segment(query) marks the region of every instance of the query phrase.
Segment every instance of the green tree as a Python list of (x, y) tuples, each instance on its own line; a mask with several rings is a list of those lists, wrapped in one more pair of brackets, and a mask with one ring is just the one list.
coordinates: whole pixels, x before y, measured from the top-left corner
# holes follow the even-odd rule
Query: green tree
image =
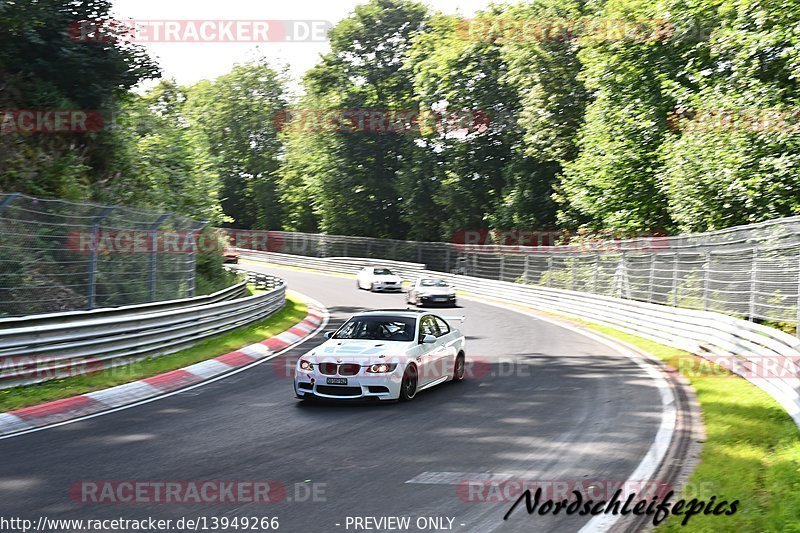
[[(457, 17), (439, 16), (432, 21), (430, 30), (417, 38), (409, 56), (409, 70), (413, 72), (421, 109), (438, 111), (444, 120), (426, 136), (427, 163), (416, 167), (417, 179), (407, 181), (411, 192), (418, 186), (424, 196), (432, 191), (444, 217), (420, 220), (420, 224), (437, 223), (440, 237), (447, 238), (465, 228), (535, 228), (554, 224), (555, 205), (551, 198), (557, 166), (545, 156), (527, 156), (524, 140), (525, 131), (519, 122), (523, 107), (521, 99), (528, 89), (520, 82), (523, 76), (517, 63), (512, 74), (509, 58), (514, 54), (504, 49), (503, 24), (494, 24), (498, 21), (508, 21), (511, 17), (505, 9), (498, 8), (478, 15), (472, 24), (487, 31), (473, 32)], [(429, 183), (426, 174), (436, 176), (439, 182)], [(460, 123), (452, 117), (467, 118)], [(427, 159), (431, 159), (437, 164), (430, 166)]]
[(108, 202), (130, 205), (145, 205), (219, 224), (225, 221), (219, 202), (220, 182), (215, 162), (210, 153), (208, 142), (202, 130), (192, 127), (186, 119), (187, 91), (172, 81), (164, 81), (142, 96), (130, 95), (116, 123), (116, 134), (127, 149), (124, 170), (120, 170), (128, 179), (116, 179), (105, 193)]
[[(386, 125), (382, 120), (366, 118), (366, 126), (355, 131), (342, 131), (337, 128), (315, 133), (296, 125), (288, 135), (305, 137), (301, 139), (290, 137), (286, 144), (288, 150), (282, 172), (284, 199), (293, 208), (288, 220), (318, 220), (320, 229), (326, 232), (387, 237), (405, 237), (407, 229), (401, 216), (403, 198), (398, 189), (399, 174), (414, 152), (413, 136), (398, 132), (378, 131)], [(305, 76), (304, 85), (307, 94), (302, 103), (310, 114), (326, 111), (338, 116), (362, 114), (358, 121), (377, 113), (395, 112), (404, 113), (416, 108), (411, 80), (403, 70), (403, 60), (414, 35), (425, 27), (426, 8), (421, 4), (405, 0), (373, 0), (356, 8), (351, 16), (340, 22), (330, 33), (331, 51)], [(314, 169), (314, 175), (304, 175), (307, 169)], [(311, 201), (311, 211), (304, 206)]]
[(222, 185), (220, 194), (223, 212), (232, 219), (233, 228), (280, 229), (283, 223), (283, 210), (278, 189), (278, 173), (282, 148), (275, 119), (286, 105), (285, 92), (285, 76), (262, 61), (250, 64), (235, 66), (231, 72), (211, 82), (201, 82), (188, 90), (187, 115), (190, 127), (202, 133), (207, 141)]
[(800, 4), (796, 1), (723, 1), (687, 6), (678, 2), (666, 4), (674, 14), (710, 30), (707, 38), (686, 49), (678, 75), (666, 81), (665, 86), (676, 102), (676, 113), (673, 117), (673, 130), (659, 150), (662, 165), (658, 174), (669, 201), (669, 210), (680, 231), (702, 231), (761, 221), (800, 213), (800, 195), (798, 189), (800, 170), (800, 115), (797, 110), (800, 103), (800, 36), (797, 32)]
[[(108, 122), (118, 110), (117, 106), (131, 88), (141, 80), (156, 77), (159, 70), (141, 48), (119, 42), (83, 42), (71, 35), (70, 30), (81, 20), (108, 18), (110, 0), (88, 0), (80, 2), (65, 0), (14, 0), (0, 3), (0, 106), (5, 109), (81, 109), (101, 112)], [(125, 147), (120, 145), (110, 127), (98, 132), (75, 134), (18, 134), (0, 135), (0, 188), (6, 191), (17, 191), (38, 195), (80, 199), (95, 198), (118, 179), (114, 163)]]
[[(593, 228), (614, 228), (623, 230), (638, 231), (669, 227), (671, 223), (665, 195), (657, 177), (659, 165), (658, 150), (667, 132), (667, 118), (674, 105), (674, 99), (663, 90), (662, 81), (674, 76), (678, 56), (673, 45), (656, 32), (618, 37), (614, 35), (583, 35), (578, 41), (581, 47), (578, 57), (583, 66), (580, 78), (592, 95), (577, 141), (578, 157), (564, 166), (557, 197), (563, 205), (560, 215), (561, 223), (572, 227), (583, 225)], [(626, 21), (633, 26), (638, 20), (656, 20), (656, 7), (638, 0), (611, 0), (596, 15), (612, 21)]]

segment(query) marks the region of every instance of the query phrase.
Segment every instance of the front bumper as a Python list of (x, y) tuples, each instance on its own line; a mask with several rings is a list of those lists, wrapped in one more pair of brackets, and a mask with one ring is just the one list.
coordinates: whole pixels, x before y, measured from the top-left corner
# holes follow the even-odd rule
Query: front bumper
[(425, 305), (451, 305), (451, 306), (456, 304), (456, 295), (421, 295), (417, 298), (419, 302)]
[[(294, 388), (296, 396), (301, 399), (310, 398), (322, 398), (336, 400), (355, 400), (362, 399), (395, 400), (399, 399), (402, 376), (398, 369), (389, 374), (367, 374), (363, 369), (357, 376), (330, 376), (321, 374), (316, 369), (312, 371), (295, 371)], [(331, 384), (327, 382), (328, 378), (347, 380), (347, 384)]]
[(389, 292), (402, 292), (403, 290), (402, 283), (394, 285), (390, 285), (381, 283), (372, 283), (372, 291)]

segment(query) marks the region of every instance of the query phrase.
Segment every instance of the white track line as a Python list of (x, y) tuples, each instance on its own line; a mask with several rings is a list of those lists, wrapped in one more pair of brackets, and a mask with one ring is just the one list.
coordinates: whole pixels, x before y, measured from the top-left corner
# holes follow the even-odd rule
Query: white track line
[[(592, 339), (610, 347), (635, 362), (655, 383), (659, 391), (662, 405), (662, 416), (659, 428), (649, 449), (637, 467), (622, 486), (633, 487), (636, 481), (651, 479), (664, 458), (674, 435), (677, 418), (675, 399), (670, 386), (653, 364), (643, 361), (641, 355), (623, 346), (604, 336), (583, 330), (578, 328), (520, 308), (471, 296), (462, 296), (467, 299), (513, 311), (536, 318)], [(622, 516), (607, 514), (593, 516), (578, 533), (588, 533), (608, 531)]]
[[(485, 304), (517, 312), (538, 320), (542, 320), (596, 341), (609, 347), (633, 361), (638, 366), (654, 381), (659, 391), (662, 405), (662, 416), (660, 425), (652, 443), (644, 457), (623, 486), (635, 486), (635, 480), (649, 480), (663, 460), (674, 435), (677, 418), (675, 399), (670, 386), (654, 364), (659, 360), (652, 358), (652, 363), (643, 362), (641, 355), (615, 342), (611, 339), (602, 335), (586, 331), (560, 322), (540, 314), (535, 314), (519, 307), (486, 300), (473, 296), (463, 296), (463, 298)], [(607, 531), (622, 517), (613, 515), (597, 515), (590, 519), (578, 533), (586, 533)]]

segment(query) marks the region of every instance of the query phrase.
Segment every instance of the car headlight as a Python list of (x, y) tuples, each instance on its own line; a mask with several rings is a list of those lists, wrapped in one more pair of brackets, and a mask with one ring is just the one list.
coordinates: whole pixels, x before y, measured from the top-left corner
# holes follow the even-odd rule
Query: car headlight
[(369, 366), (366, 371), (368, 373), (388, 373), (392, 372), (396, 369), (397, 365), (396, 363), (382, 363), (378, 364), (374, 364)]
[(306, 360), (301, 359), (299, 363), (299, 367), (300, 369), (305, 371), (309, 371), (313, 370), (313, 364)]

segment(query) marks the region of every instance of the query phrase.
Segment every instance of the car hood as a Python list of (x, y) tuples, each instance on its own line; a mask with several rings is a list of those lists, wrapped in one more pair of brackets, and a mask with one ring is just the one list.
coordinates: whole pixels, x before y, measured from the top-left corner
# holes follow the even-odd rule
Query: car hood
[(402, 280), (399, 276), (395, 275), (375, 275), (374, 280), (378, 282), (394, 282), (398, 283), (402, 281)]
[[(345, 363), (357, 363), (362, 365), (379, 362), (395, 358), (405, 353), (408, 348), (414, 344), (413, 342), (380, 341), (368, 340), (343, 340), (331, 339), (308, 353), (306, 357), (310, 362), (333, 361)], [(382, 354), (386, 358), (379, 358)]]
[(418, 287), (417, 291), (421, 294), (440, 295), (448, 295), (453, 293), (454, 289), (451, 287), (427, 287), (421, 286), (423, 287)]

